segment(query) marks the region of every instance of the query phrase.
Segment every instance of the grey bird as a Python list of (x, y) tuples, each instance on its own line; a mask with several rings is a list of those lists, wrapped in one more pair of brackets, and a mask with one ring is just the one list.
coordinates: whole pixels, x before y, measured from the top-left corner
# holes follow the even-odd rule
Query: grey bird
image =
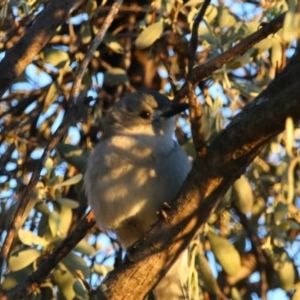
[[(115, 104), (105, 118), (103, 133), (100, 141), (89, 158), (86, 172), (84, 178), (88, 200), (94, 212), (99, 227), (105, 231), (114, 233), (125, 250), (143, 236), (157, 220), (157, 212), (161, 210), (165, 202), (171, 203), (175, 200), (178, 193), (191, 168), (190, 162), (185, 152), (173, 138), (176, 119), (177, 114), (188, 108), (186, 104), (173, 103), (165, 96), (155, 91), (143, 91), (128, 95)], [(188, 299), (184, 288), (188, 273), (188, 259), (186, 250), (175, 263), (153, 291), (154, 298), (159, 300)]]

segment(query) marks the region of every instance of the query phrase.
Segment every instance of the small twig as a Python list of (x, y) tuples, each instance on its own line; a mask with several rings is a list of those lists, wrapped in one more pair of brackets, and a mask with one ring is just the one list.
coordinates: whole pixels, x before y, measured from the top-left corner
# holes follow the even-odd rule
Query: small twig
[(260, 298), (263, 300), (267, 300), (268, 282), (267, 284), (266, 272), (267, 260), (261, 248), (261, 244), (258, 237), (256, 232), (252, 227), (247, 218), (240, 210), (237, 206), (233, 204), (232, 206), (235, 211), (235, 213), (238, 217), (240, 220), (241, 225), (242, 225), (246, 232), (252, 244), (253, 250), (254, 253), (257, 261), (261, 279), (260, 282), (260, 294), (261, 292)]
[(191, 37), (190, 44), (190, 49), (188, 67), (188, 72), (186, 84), (188, 88), (189, 108), (191, 125), (191, 129), (194, 143), (196, 151), (198, 155), (203, 155), (207, 152), (206, 146), (204, 140), (202, 129), (201, 118), (203, 113), (202, 111), (202, 107), (195, 94), (193, 80), (193, 71), (196, 58), (196, 54), (198, 45), (198, 31), (199, 25), (202, 20), (205, 13), (210, 3), (210, 0), (205, 0), (201, 7), (201, 8), (193, 24)]
[(5, 295), (0, 295), (2, 300), (15, 299), (20, 299), (24, 297), (36, 289), (46, 279), (49, 274), (62, 259), (83, 239), (86, 234), (95, 224), (95, 220), (92, 211), (89, 211), (86, 216), (82, 219), (80, 221), (76, 227), (62, 242), (46, 260), (42, 262), (38, 269), (31, 274), (26, 280), (12, 289)]
[(41, 158), (37, 164), (36, 168), (24, 193), (9, 229), (1, 250), (1, 256), (2, 260), (0, 263), (0, 270), (2, 270), (3, 262), (10, 250), (14, 238), (21, 225), (22, 216), (29, 201), (31, 195), (39, 179), (40, 173), (46, 160), (49, 156), (51, 152), (56, 146), (63, 136), (71, 124), (75, 121), (79, 111), (79, 106), (76, 102), (80, 89), (81, 81), (83, 77), (85, 70), (95, 51), (101, 42), (108, 28), (112, 22), (122, 2), (119, 0), (112, 6), (111, 10), (98, 33), (93, 40), (89, 49), (86, 54), (86, 55), (78, 69), (69, 97), (69, 109), (67, 114), (61, 125), (54, 134), (52, 139), (46, 147)]

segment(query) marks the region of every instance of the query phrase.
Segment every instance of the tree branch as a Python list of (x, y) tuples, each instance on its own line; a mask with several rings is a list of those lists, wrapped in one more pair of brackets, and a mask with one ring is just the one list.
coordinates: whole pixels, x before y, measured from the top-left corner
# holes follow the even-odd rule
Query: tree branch
[[(243, 54), (248, 50), (255, 44), (267, 37), (268, 35), (276, 33), (280, 29), (282, 28), (285, 15), (285, 12), (267, 24), (265, 24), (257, 31), (242, 40), (237, 44), (231, 48), (219, 55), (213, 58), (207, 62), (194, 68), (193, 73), (193, 83), (195, 84), (201, 81), (211, 75), (215, 71), (219, 69), (224, 65), (236, 57)], [(185, 83), (177, 93), (175, 101), (179, 101), (180, 99), (184, 99), (188, 91), (188, 87)]]
[(77, 0), (67, 0), (63, 1), (59, 0), (53, 0), (48, 2), (44, 9), (30, 28), (14, 47), (6, 51), (5, 57), (3, 59), (0, 63), (0, 69), (6, 72), (0, 72), (0, 98), (14, 81), (32, 61), (35, 56), (40, 52), (54, 34), (56, 29), (66, 18), (70, 10), (76, 1)]
[(189, 107), (189, 111), (191, 126), (191, 130), (196, 151), (198, 155), (203, 155), (206, 151), (206, 146), (204, 140), (202, 129), (201, 119), (203, 112), (202, 107), (195, 94), (194, 86), (193, 82), (194, 66), (196, 60), (195, 58), (197, 50), (198, 44), (198, 31), (199, 25), (202, 20), (205, 13), (210, 3), (210, 0), (205, 0), (201, 7), (199, 12), (193, 24), (190, 44), (190, 48), (188, 68), (187, 83), (188, 91)]

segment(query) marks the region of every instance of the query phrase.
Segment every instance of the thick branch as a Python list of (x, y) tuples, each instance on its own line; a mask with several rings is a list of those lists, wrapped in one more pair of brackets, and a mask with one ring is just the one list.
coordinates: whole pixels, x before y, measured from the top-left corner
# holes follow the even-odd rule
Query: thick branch
[(6, 72), (0, 72), (0, 98), (12, 83), (24, 70), (32, 61), (35, 56), (40, 52), (54, 34), (56, 29), (66, 18), (70, 10), (76, 1), (77, 0), (50, 0), (47, 4), (44, 10), (40, 14), (37, 19), (30, 28), (14, 47), (6, 51), (6, 55), (0, 63), (0, 69)]
[[(163, 219), (159, 220), (146, 236), (133, 247), (129, 252), (130, 259), (123, 264), (116, 270), (111, 273), (105, 281), (105, 290), (98, 289), (98, 299), (142, 299), (155, 285), (159, 281), (182, 250), (186, 248), (192, 239), (206, 221), (222, 196), (233, 182), (242, 174), (264, 144), (284, 129), (285, 120), (289, 116), (296, 121), (300, 121), (300, 107), (299, 103), (300, 95), (300, 60), (296, 55), (290, 64), (266, 90), (243, 110), (240, 114), (235, 117), (228, 127), (219, 134), (208, 148), (207, 155), (197, 158), (192, 170), (181, 191), (178, 200), (169, 212), (167, 220)], [(289, 86), (284, 84), (289, 82)]]

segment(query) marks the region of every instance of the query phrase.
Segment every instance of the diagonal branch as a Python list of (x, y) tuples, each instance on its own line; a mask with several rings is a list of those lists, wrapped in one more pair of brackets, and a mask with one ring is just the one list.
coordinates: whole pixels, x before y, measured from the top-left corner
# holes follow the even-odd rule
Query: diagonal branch
[(25, 69), (32, 61), (37, 54), (41, 51), (54, 34), (56, 29), (66, 18), (70, 10), (76, 2), (78, 0), (53, 0), (48, 2), (44, 9), (30, 28), (21, 39), (17, 43), (17, 44), (10, 49), (6, 51), (6, 55), (0, 63), (0, 69), (6, 72), (0, 72), (0, 98), (14, 81)]

